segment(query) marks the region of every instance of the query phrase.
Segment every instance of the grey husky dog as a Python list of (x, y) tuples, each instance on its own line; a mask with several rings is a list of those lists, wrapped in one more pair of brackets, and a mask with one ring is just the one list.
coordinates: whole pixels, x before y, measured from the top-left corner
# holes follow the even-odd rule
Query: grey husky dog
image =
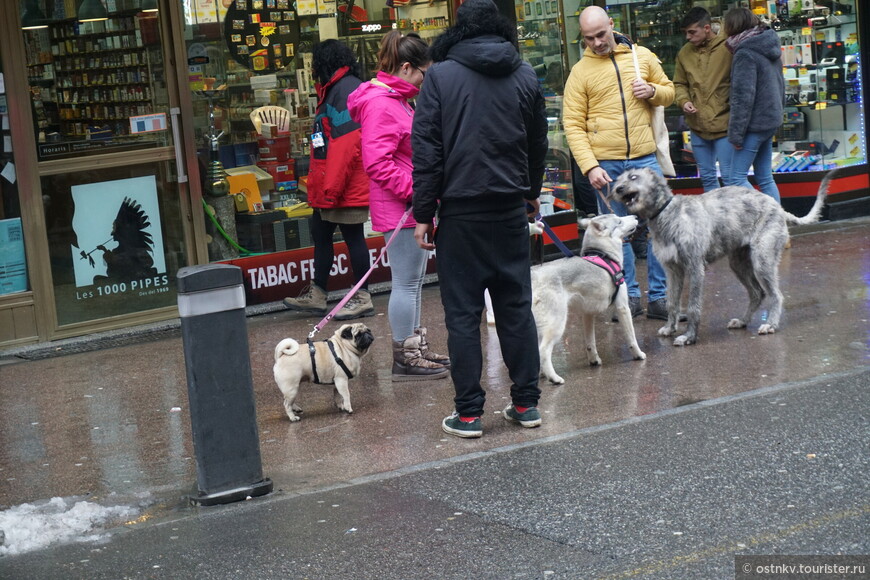
[(700, 195), (674, 195), (663, 177), (648, 168), (625, 171), (613, 184), (611, 196), (626, 207), (628, 212), (648, 220), (656, 256), (666, 270), (667, 284), (668, 322), (657, 332), (662, 337), (676, 334), (678, 308), (684, 285), (688, 286), (687, 314), (688, 324), (686, 332), (676, 337), (673, 344), (677, 346), (694, 344), (698, 337), (706, 265), (727, 255), (731, 269), (749, 294), (749, 303), (744, 316), (730, 320), (726, 326), (730, 329), (745, 328), (765, 298), (769, 299), (768, 317), (758, 328), (758, 334), (772, 334), (779, 328), (783, 299), (779, 286), (778, 267), (789, 236), (787, 224), (802, 225), (818, 222), (825, 202), (829, 183), (835, 176), (836, 170), (827, 174), (821, 182), (814, 205), (805, 217), (799, 218), (787, 212), (772, 198), (753, 189), (736, 186), (725, 186)]
[(596, 366), (601, 364), (596, 344), (594, 315), (609, 311), (613, 304), (634, 360), (644, 360), (646, 356), (639, 347), (635, 335), (622, 268), (623, 259), (622, 240), (637, 228), (637, 218), (633, 216), (619, 217), (611, 213), (580, 221), (580, 226), (586, 230), (581, 247), (581, 257), (564, 258), (532, 268), (532, 308), (538, 330), (541, 371), (553, 384), (565, 383), (552, 366), (552, 352), (555, 345), (563, 336), (566, 325), (569, 304), (574, 298), (582, 313), (583, 331), (589, 365)]

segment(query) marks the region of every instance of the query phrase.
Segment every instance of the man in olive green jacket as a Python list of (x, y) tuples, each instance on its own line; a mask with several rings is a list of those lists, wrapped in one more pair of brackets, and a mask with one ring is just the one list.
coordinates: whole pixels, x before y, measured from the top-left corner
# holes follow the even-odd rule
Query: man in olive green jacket
[(730, 77), (732, 56), (726, 47), (724, 34), (717, 34), (712, 28), (711, 15), (703, 7), (693, 7), (682, 20), (687, 42), (677, 55), (675, 72), (673, 81), (676, 93), (675, 103), (684, 111), (686, 123), (690, 127), (692, 148), (705, 191), (720, 187), (716, 163), (718, 158), (720, 171), (725, 185), (730, 185), (730, 168), (733, 149), (728, 140)]

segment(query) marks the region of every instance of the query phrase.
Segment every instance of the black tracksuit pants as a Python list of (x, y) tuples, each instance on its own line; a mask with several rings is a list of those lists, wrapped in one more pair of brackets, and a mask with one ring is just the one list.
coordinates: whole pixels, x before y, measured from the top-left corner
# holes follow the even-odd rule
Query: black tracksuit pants
[(531, 285), (528, 222), (525, 215), (515, 213), (502, 221), (487, 220), (478, 215), (441, 217), (436, 235), (436, 262), (447, 330), (452, 379), (455, 387), (455, 407), (461, 416), (482, 416), (486, 395), (480, 383), (483, 363), (480, 330), (482, 313), (485, 307), (484, 290), (489, 289), (503, 358), (512, 381), (511, 396), (513, 403), (520, 406), (537, 406), (540, 393), (538, 382), (540, 365), (536, 327), (531, 309)]

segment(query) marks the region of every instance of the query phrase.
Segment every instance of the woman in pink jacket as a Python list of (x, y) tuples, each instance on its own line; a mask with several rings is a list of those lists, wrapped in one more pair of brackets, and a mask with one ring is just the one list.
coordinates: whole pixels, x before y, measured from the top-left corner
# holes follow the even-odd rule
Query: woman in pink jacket
[(408, 101), (417, 95), (430, 62), (427, 44), (415, 34), (403, 35), (397, 31), (391, 31), (382, 39), (378, 59), (378, 76), (370, 82), (361, 84), (348, 98), (348, 109), (353, 120), (361, 125), (361, 141), (363, 165), (370, 180), (370, 213), (374, 230), (384, 233), (385, 243), (392, 239), (387, 255), (392, 274), (392, 289), (388, 307), (388, 313), (393, 339), (393, 360), (392, 377), (394, 381), (436, 379), (448, 377), (449, 358), (428, 350), (425, 328), (421, 327), (421, 294), (428, 253), (417, 245), (414, 238), (415, 221), (410, 216), (400, 229), (399, 222), (410, 205), (413, 191), (411, 137), (414, 108)]

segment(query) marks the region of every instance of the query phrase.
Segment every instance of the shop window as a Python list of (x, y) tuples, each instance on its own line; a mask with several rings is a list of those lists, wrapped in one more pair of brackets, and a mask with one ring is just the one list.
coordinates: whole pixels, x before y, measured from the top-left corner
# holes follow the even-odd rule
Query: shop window
[(49, 2), (43, 4), (47, 27), (23, 31), (26, 63), (37, 138), (37, 151), (40, 160), (60, 159), (88, 154), (167, 146), (169, 142), (169, 108), (157, 13), (122, 9), (127, 3), (117, 2), (105, 20), (81, 22), (76, 18), (75, 3)]
[[(0, 141), (0, 194), (0, 296), (8, 295), (29, 290), (29, 282), (25, 252), (23, 229), (14, 155), (8, 107), (8, 99), (2, 67), (0, 67)], [(0, 340), (6, 338), (0, 333)]]
[[(867, 9), (854, 1), (790, 0), (752, 1), (747, 5), (775, 30), (780, 38), (786, 90), (786, 107), (782, 126), (776, 135), (773, 164), (775, 173), (782, 174), (827, 170), (835, 167), (866, 164), (863, 100), (859, 53), (858, 12)], [(693, 5), (705, 7), (714, 18), (714, 26), (719, 26), (724, 15), (734, 3), (721, 0), (687, 3), (681, 0), (665, 0), (657, 2), (634, 2), (607, 6), (616, 28), (657, 54), (668, 77), (673, 78), (677, 53), (686, 41), (681, 26), (682, 17)], [(681, 110), (674, 105), (666, 110), (667, 122), (671, 135), (671, 156), (679, 177), (698, 177), (697, 168), (692, 155), (688, 129)], [(577, 17), (584, 7), (592, 3), (585, 0), (565, 0), (566, 23), (565, 30), (569, 64), (573, 65), (582, 53)]]
[(175, 274), (185, 263), (181, 217), (174, 194), (174, 171), (169, 162), (80, 171), (42, 177), (42, 189), (53, 193), (43, 199), (58, 323), (63, 325), (173, 306), (176, 302), (174, 288)]
[[(572, 168), (572, 157), (562, 125), (562, 96), (569, 71), (565, 66), (569, 57), (563, 49), (562, 39), (564, 18), (560, 11), (560, 2), (547, 0), (526, 0), (515, 2), (514, 6), (517, 25), (517, 36), (522, 58), (532, 66), (537, 75), (544, 95), (549, 127), (548, 137), (549, 143), (542, 199), (542, 213), (552, 225), (576, 221), (575, 206), (574, 175)], [(578, 209), (585, 210), (581, 199), (577, 199)], [(577, 16), (567, 16), (576, 20)], [(577, 177), (582, 178), (578, 170)]]
[[(416, 33), (429, 42), (448, 26), (450, 4), (445, 1), (354, 0), (238, 1), (192, 4), (185, 14), (185, 33), (188, 62), (188, 85), (194, 100), (194, 119), (205, 203), (206, 228), (209, 234), (209, 259), (215, 261), (311, 247), (308, 221), (312, 211), (306, 204), (305, 188), (316, 95), (311, 67), (314, 45), (327, 38), (339, 38), (357, 54), (364, 81), (375, 76), (380, 40), (392, 29)], [(214, 187), (222, 174), (227, 173), (227, 183)], [(227, 188), (232, 202), (227, 200), (222, 188)], [(368, 227), (367, 232), (373, 237), (381, 237)]]

